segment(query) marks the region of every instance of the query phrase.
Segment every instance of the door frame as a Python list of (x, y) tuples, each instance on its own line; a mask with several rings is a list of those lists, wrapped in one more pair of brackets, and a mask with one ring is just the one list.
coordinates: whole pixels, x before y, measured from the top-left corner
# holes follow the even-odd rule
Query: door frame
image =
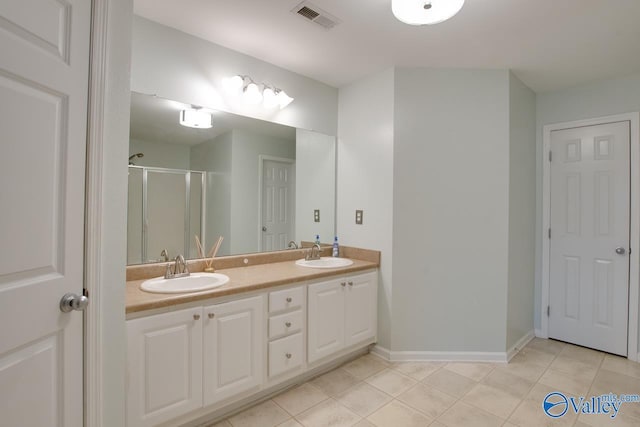
[(294, 236), (295, 234), (295, 186), (296, 182), (295, 165), (295, 159), (266, 155), (259, 155), (258, 176), (258, 217), (259, 221), (258, 228), (258, 239), (259, 247), (258, 251), (263, 251), (263, 233), (262, 229), (263, 225), (262, 223), (263, 207), (263, 183), (264, 161), (274, 161), (288, 163), (293, 166), (292, 172), (293, 172), (292, 178), (293, 180), (294, 190), (292, 193), (292, 205), (294, 209), (294, 214), (292, 217), (292, 228)]
[(629, 256), (630, 273), (629, 278), (629, 291), (628, 302), (629, 306), (628, 325), (627, 358), (637, 362), (640, 358), (638, 351), (638, 334), (640, 278), (640, 197), (638, 193), (640, 189), (640, 112), (628, 113), (552, 124), (543, 126), (543, 150), (542, 154), (543, 172), (542, 205), (542, 228), (541, 303), (540, 307), (541, 323), (540, 338), (548, 338), (549, 322), (547, 311), (550, 301), (550, 240), (548, 236), (548, 231), (550, 227), (551, 191), (549, 154), (551, 146), (551, 132), (560, 130), (626, 121), (630, 122), (630, 237), (630, 243), (632, 251)]

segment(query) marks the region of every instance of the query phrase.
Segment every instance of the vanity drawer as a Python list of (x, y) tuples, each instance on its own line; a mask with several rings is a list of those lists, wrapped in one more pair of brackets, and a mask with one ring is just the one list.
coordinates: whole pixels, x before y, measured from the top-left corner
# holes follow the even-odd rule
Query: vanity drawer
[(281, 374), (301, 367), (303, 358), (303, 344), (302, 333), (298, 333), (291, 336), (279, 339), (269, 343), (269, 376), (273, 377)]
[(269, 319), (269, 340), (279, 336), (286, 335), (300, 331), (303, 325), (302, 321), (303, 319), (301, 310), (274, 316)]
[(271, 292), (269, 294), (269, 312), (271, 313), (301, 307), (303, 302), (303, 287), (296, 287), (279, 291)]

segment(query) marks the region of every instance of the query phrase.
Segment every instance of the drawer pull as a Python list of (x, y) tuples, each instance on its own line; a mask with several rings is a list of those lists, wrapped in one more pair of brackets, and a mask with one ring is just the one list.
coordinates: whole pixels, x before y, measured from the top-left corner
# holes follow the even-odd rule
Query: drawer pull
[(291, 297), (287, 297), (286, 300), (287, 303), (291, 303), (292, 302), (292, 298)]
[(194, 314), (193, 317), (194, 320), (198, 320), (200, 319), (200, 315), (198, 314)]
[(349, 281), (348, 284), (349, 286), (353, 286), (353, 281)]
[(291, 353), (286, 353), (285, 355), (287, 359), (291, 359), (292, 355)]
[(208, 317), (209, 319), (213, 319), (215, 316), (215, 314), (213, 313), (208, 313)]
[(342, 287), (345, 287), (346, 286), (346, 282), (342, 282), (340, 283)]
[(286, 322), (285, 325), (287, 328), (291, 327), (291, 322)]

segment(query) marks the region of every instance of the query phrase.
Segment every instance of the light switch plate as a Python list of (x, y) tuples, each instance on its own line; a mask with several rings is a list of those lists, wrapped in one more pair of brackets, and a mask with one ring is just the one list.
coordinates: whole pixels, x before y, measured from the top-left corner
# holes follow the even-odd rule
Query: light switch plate
[(363, 210), (356, 210), (355, 219), (355, 223), (358, 225), (362, 225), (363, 223)]
[(319, 209), (315, 209), (314, 212), (314, 222), (319, 223), (320, 221), (320, 211)]

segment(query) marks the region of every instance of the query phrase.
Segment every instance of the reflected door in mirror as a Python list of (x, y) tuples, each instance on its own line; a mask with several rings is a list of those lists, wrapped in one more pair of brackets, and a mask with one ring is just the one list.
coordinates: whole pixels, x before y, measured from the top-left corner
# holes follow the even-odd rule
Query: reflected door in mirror
[(262, 157), (262, 224), (262, 251), (284, 250), (294, 234), (294, 213), (295, 203), (293, 199), (295, 194), (294, 163), (291, 159), (279, 159)]

